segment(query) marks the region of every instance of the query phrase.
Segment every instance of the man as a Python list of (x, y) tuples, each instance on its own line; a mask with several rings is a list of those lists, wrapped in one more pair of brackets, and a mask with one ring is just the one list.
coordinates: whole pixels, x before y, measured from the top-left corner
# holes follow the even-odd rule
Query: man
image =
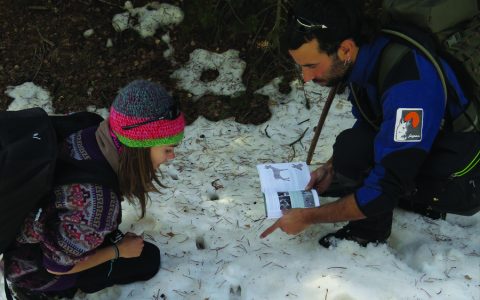
[[(312, 173), (307, 189), (316, 188), (318, 192), (326, 196), (338, 196), (338, 200), (315, 208), (291, 209), (260, 235), (263, 239), (278, 228), (289, 234), (297, 234), (312, 224), (350, 221), (347, 225), (338, 231), (322, 237), (318, 243), (327, 248), (337, 239), (353, 240), (364, 246), (370, 243), (384, 243), (391, 234), (393, 209), (398, 204), (402, 207), (433, 218), (445, 217), (445, 212), (472, 214), (479, 210), (480, 168), (473, 159), (480, 149), (479, 131), (463, 134), (454, 133), (451, 124), (465, 109), (470, 101), (464, 94), (451, 68), (442, 59), (442, 66), (451, 89), (455, 91), (458, 99), (453, 100), (450, 94), (445, 106), (445, 94), (438, 73), (429, 60), (412, 47), (389, 71), (382, 87), (378, 86), (379, 61), (383, 50), (393, 42), (391, 38), (380, 33), (379, 28), (362, 15), (363, 8), (357, 6), (364, 1), (334, 0), (299, 0), (296, 6), (295, 14), (285, 33), (289, 54), (302, 71), (304, 82), (313, 81), (323, 86), (332, 86), (340, 82), (350, 85), (350, 99), (353, 104), (352, 112), (357, 120), (354, 126), (338, 135), (334, 145), (332, 158)], [(453, 175), (470, 163), (476, 166), (465, 175), (452, 180)]]

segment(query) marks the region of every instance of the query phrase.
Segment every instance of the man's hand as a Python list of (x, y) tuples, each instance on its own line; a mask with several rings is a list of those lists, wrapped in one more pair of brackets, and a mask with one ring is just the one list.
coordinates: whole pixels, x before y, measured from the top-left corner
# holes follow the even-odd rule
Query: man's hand
[(295, 234), (299, 233), (312, 224), (321, 223), (329, 223), (340, 222), (364, 219), (366, 217), (357, 205), (354, 194), (350, 194), (336, 201), (328, 203), (318, 207), (308, 208), (296, 208), (284, 211), (284, 215), (268, 228), (260, 235), (260, 238), (264, 238), (270, 234), (278, 228), (288, 234)]
[(279, 219), (271, 226), (264, 231), (260, 236), (260, 238), (264, 238), (270, 234), (278, 228), (279, 228), (286, 233), (292, 235), (297, 234), (301, 232), (310, 225), (307, 215), (308, 209), (300, 208), (295, 208), (283, 211), (283, 216)]
[(334, 174), (332, 162), (328, 160), (328, 162), (322, 165), (311, 173), (311, 177), (309, 182), (305, 188), (307, 190), (314, 188), (320, 194), (326, 191), (329, 187), (332, 182)]

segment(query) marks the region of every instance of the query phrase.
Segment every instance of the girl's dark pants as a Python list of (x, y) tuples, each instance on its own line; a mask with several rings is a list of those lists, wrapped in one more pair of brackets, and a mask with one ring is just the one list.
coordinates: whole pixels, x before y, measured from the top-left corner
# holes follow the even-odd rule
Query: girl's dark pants
[(158, 271), (160, 267), (160, 252), (158, 247), (148, 242), (145, 242), (141, 256), (134, 258), (120, 258), (113, 262), (112, 269), (109, 277), (108, 275), (110, 268), (110, 261), (79, 273), (79, 275), (76, 287), (86, 293), (93, 293), (116, 284), (126, 284), (139, 281), (146, 281), (153, 277)]
[[(148, 280), (154, 276), (158, 271), (160, 267), (160, 250), (153, 244), (145, 241), (143, 250), (140, 256), (135, 258), (120, 258), (114, 261), (113, 264), (109, 261), (87, 270), (78, 273), (77, 281), (75, 287), (63, 291), (36, 293), (23, 289), (15, 288), (19, 300), (27, 299), (30, 300), (51, 299), (55, 297), (60, 297), (73, 298), (77, 290), (79, 289), (86, 293), (94, 293), (108, 287), (118, 284), (126, 284), (135, 282)], [(8, 300), (13, 299), (6, 285), (5, 291)]]

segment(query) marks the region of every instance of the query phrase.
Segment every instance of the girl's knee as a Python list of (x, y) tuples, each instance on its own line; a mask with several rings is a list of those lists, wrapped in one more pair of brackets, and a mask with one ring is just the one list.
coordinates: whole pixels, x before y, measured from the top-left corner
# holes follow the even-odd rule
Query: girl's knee
[(161, 257), (159, 248), (155, 245), (149, 242), (145, 242), (141, 257), (143, 257), (142, 261), (142, 265), (141, 267), (144, 271), (145, 281), (151, 278), (157, 274), (160, 268), (161, 264)]

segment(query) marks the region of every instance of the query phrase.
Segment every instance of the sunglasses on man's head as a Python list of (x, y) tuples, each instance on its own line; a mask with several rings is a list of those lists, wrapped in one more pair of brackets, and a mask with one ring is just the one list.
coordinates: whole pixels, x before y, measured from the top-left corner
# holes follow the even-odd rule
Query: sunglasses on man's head
[(300, 26), (307, 30), (322, 29), (326, 29), (329, 27), (324, 24), (319, 24), (311, 21), (307, 19), (302, 17), (294, 16), (296, 23)]
[(144, 125), (161, 120), (175, 120), (180, 114), (180, 110), (178, 106), (179, 105), (175, 105), (171, 107), (161, 115), (156, 117), (153, 117), (142, 122), (124, 126), (120, 127), (124, 130), (130, 130), (138, 127)]

